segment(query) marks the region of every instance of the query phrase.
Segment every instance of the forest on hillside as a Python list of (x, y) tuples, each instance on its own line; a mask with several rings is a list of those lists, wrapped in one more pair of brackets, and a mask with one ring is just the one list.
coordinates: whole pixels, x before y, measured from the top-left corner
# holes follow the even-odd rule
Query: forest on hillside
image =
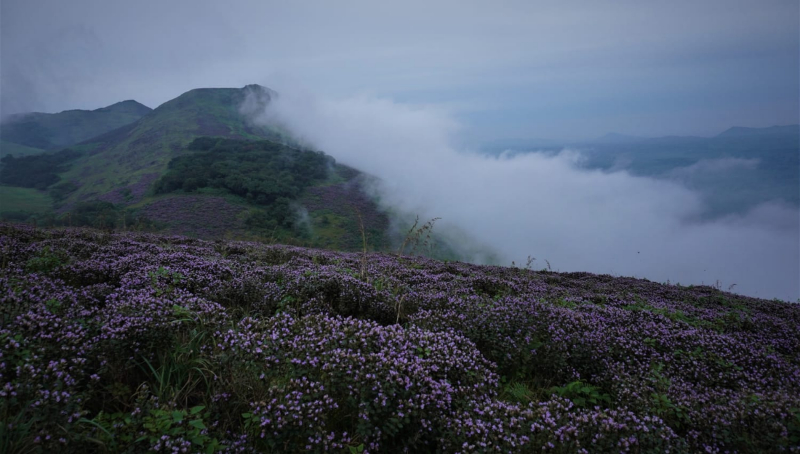
[(205, 189), (214, 189), (243, 198), (262, 207), (247, 220), (251, 226), (266, 229), (280, 227), (292, 229), (296, 218), (290, 205), (306, 188), (327, 178), (329, 170), (336, 161), (320, 152), (296, 149), (270, 141), (251, 142), (203, 137), (194, 140), (187, 148), (191, 153), (173, 159), (170, 163), (166, 174), (154, 184), (154, 193), (159, 194), (174, 192), (188, 193), (201, 192)]

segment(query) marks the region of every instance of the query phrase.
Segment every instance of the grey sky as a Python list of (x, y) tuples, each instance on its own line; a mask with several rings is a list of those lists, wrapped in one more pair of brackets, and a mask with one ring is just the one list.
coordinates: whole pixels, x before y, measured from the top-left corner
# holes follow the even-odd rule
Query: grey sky
[(653, 2), (647, 1), (413, 1), (393, 2), (357, 1), (242, 1), (220, 2), (178, 1), (2, 0), (0, 55), (2, 112), (57, 111), (72, 108), (95, 108), (131, 98), (154, 107), (192, 88), (215, 86), (241, 86), (254, 82), (280, 89), (281, 85), (301, 85), (327, 96), (350, 96), (361, 92), (413, 104), (433, 104), (446, 109), (463, 125), (462, 135), (479, 139), (514, 137), (587, 138), (611, 131), (644, 135), (679, 134), (713, 135), (733, 125), (752, 126), (798, 123), (800, 32), (800, 3), (795, 0), (744, 1), (722, 0)]

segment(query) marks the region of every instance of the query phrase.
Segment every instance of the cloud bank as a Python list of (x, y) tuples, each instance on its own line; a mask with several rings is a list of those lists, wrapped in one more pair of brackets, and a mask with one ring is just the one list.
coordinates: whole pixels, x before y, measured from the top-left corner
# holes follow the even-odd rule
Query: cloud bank
[(731, 216), (711, 222), (696, 222), (704, 208), (700, 196), (677, 182), (632, 176), (624, 171), (604, 172), (579, 168), (580, 154), (566, 149), (557, 155), (531, 154), (508, 154), (492, 157), (453, 148), (451, 138), (460, 128), (448, 113), (436, 107), (404, 104), (366, 95), (333, 100), (279, 90), (281, 94), (255, 121), (285, 128), (303, 141), (335, 157), (339, 161), (378, 177), (380, 201), (396, 210), (419, 214), (421, 219), (437, 216), (443, 218), (436, 227), (456, 226), (478, 242), (491, 246), (503, 264), (524, 263), (528, 255), (538, 258), (537, 266), (548, 260), (556, 270), (590, 272), (639, 277), (662, 282), (732, 286), (736, 292), (759, 297), (795, 300), (800, 297), (800, 213), (778, 203), (762, 205), (742, 216)]

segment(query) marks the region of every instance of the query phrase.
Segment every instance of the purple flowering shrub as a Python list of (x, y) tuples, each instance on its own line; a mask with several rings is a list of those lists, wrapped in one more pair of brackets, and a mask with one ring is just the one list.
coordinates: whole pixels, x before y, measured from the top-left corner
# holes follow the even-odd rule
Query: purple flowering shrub
[(684, 441), (679, 439), (675, 432), (656, 416), (646, 416), (640, 417), (624, 408), (602, 410), (598, 408), (590, 410), (577, 408), (568, 400), (553, 398), (537, 404), (530, 403), (526, 406), (513, 405), (500, 401), (490, 401), (455, 414), (446, 424), (442, 449), (451, 452), (493, 452), (524, 452), (543, 451), (588, 453), (593, 452), (656, 452), (685, 451), (687, 447)]
[(82, 229), (42, 230), (0, 224), (0, 452), (52, 451), (83, 452), (634, 452), (800, 452), (800, 306), (744, 297), (705, 287), (683, 287), (584, 273), (555, 273), (375, 254), (356, 254), (243, 242), (210, 242), (189, 238), (137, 233), (111, 234)]

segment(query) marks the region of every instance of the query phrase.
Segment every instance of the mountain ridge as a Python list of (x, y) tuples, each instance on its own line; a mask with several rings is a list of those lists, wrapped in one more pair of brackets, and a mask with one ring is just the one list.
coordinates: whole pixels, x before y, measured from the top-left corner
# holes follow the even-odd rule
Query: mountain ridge
[(634, 136), (625, 134), (610, 132), (589, 142), (598, 143), (628, 143), (641, 141), (648, 139), (644, 137)]
[(716, 135), (707, 137), (701, 136), (669, 134), (664, 136), (650, 137), (635, 136), (614, 132), (610, 132), (596, 138), (583, 140), (553, 140), (539, 137), (531, 138), (502, 138), (490, 140), (482, 143), (481, 148), (485, 150), (497, 151), (501, 149), (510, 149), (516, 151), (538, 148), (552, 148), (568, 146), (577, 146), (598, 144), (605, 145), (619, 144), (623, 145), (644, 142), (678, 142), (682, 143), (707, 141), (717, 139), (757, 136), (775, 136), (800, 134), (800, 123), (791, 125), (778, 125), (766, 127), (748, 127), (734, 126)]
[(76, 144), (134, 122), (153, 110), (134, 100), (127, 100), (93, 110), (75, 109), (52, 113), (33, 112), (13, 115), (4, 120), (0, 125), (0, 137), (5, 142), (23, 146), (52, 151)]
[(800, 134), (800, 124), (794, 124), (792, 125), (778, 125), (767, 127), (759, 128), (734, 126), (715, 136), (719, 138), (738, 137), (756, 135), (771, 135), (794, 134)]
[(93, 111), (97, 112), (114, 111), (123, 111), (139, 113), (143, 116), (153, 110), (153, 109), (132, 99), (121, 101), (111, 105), (93, 110)]
[[(363, 173), (339, 164), (332, 158), (321, 163), (316, 156), (324, 154), (298, 145), (283, 131), (260, 126), (252, 121), (278, 93), (256, 84), (240, 88), (201, 88), (190, 90), (156, 107), (136, 121), (88, 139), (60, 151), (33, 159), (10, 158), (3, 161), (0, 174), (11, 186), (6, 187), (20, 202), (0, 211), (0, 218), (24, 220), (33, 214), (25, 214), (24, 197), (41, 202), (48, 194), (54, 202), (54, 212), (38, 216), (42, 225), (85, 225), (118, 228), (133, 224), (160, 231), (191, 235), (207, 239), (225, 237), (256, 239), (270, 238), (312, 246), (351, 250), (363, 247), (360, 227), (369, 237), (371, 247), (388, 248), (389, 219), (373, 199), (362, 191)], [(136, 108), (134, 103), (123, 102), (109, 106), (109, 111)], [(306, 171), (314, 171), (316, 176), (309, 181)]]

